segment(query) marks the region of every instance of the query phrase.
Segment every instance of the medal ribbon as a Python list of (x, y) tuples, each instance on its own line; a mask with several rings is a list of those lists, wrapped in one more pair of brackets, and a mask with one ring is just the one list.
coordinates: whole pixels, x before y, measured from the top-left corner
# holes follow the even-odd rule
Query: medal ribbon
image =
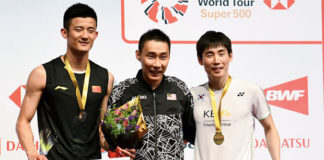
[(88, 59), (86, 70), (84, 81), (82, 94), (82, 98), (81, 99), (81, 94), (80, 89), (75, 76), (72, 70), (72, 68), (69, 61), (65, 55), (64, 57), (65, 67), (67, 70), (72, 81), (74, 86), (75, 86), (76, 90), (76, 96), (78, 103), (78, 105), (81, 111), (84, 111), (85, 109), (86, 102), (87, 98), (88, 89), (90, 76), (90, 64)]
[(216, 132), (221, 132), (221, 104), (222, 100), (228, 89), (231, 81), (231, 76), (229, 76), (227, 80), (223, 91), (221, 96), (219, 105), (218, 112), (217, 111), (217, 106), (215, 98), (215, 95), (211, 88), (209, 88), (210, 97), (212, 106), (212, 109), (214, 117), (215, 122)]

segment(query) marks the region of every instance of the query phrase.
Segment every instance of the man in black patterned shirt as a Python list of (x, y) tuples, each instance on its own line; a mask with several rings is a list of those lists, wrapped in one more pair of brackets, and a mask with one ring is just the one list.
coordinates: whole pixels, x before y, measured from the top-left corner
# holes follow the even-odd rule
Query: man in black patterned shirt
[(140, 95), (142, 110), (143, 108), (144, 119), (148, 129), (148, 131), (144, 136), (142, 141), (138, 143), (136, 148), (135, 159), (144, 159), (151, 160), (155, 159), (164, 160), (180, 160), (184, 159), (184, 139), (194, 144), (195, 130), (193, 118), (193, 108), (192, 97), (185, 83), (177, 78), (164, 75), (168, 65), (170, 57), (170, 38), (164, 33), (156, 28), (143, 34), (140, 39), (139, 43), (139, 47), (136, 53), (136, 58), (141, 62), (142, 68), (138, 72), (136, 78), (131, 78), (121, 82), (116, 86), (114, 88), (110, 98), (108, 108), (115, 106), (120, 106), (135, 97)]

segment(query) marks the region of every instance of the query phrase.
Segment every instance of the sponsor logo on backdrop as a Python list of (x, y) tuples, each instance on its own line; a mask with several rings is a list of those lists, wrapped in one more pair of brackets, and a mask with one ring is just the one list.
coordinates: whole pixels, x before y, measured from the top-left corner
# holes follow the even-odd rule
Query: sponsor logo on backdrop
[(180, 17), (184, 16), (187, 10), (188, 6), (188, 0), (141, 0), (141, 4), (145, 6), (145, 8), (144, 12), (149, 19), (156, 23), (172, 24), (173, 23), (177, 22)]
[[(269, 10), (274, 12), (273, 16), (278, 16), (275, 11), (283, 11), (288, 12), (290, 7), (295, 3), (295, 0), (121, 0), (122, 12), (122, 37), (125, 42), (130, 43), (138, 43), (138, 36), (136, 33), (159, 25), (163, 30), (168, 30), (172, 27), (180, 28), (189, 30), (196, 35), (197, 31), (195, 25), (189, 25), (192, 23), (198, 23), (201, 27), (205, 25), (211, 27), (214, 25), (229, 25), (231, 21), (245, 24), (256, 23), (256, 25), (251, 24), (250, 26), (253, 27), (263, 28), (268, 26), (259, 25), (258, 22), (262, 16), (266, 19), (265, 14), (269, 15)], [(175, 34), (172, 43), (180, 43), (178, 44), (187, 43), (195, 43), (197, 39), (186, 34), (180, 35)], [(258, 37), (256, 41), (250, 39), (246, 41), (239, 41), (234, 43), (267, 43)], [(276, 40), (267, 42), (268, 43), (276, 43)], [(321, 42), (315, 41), (311, 42), (318, 44)], [(141, 19), (137, 19), (140, 15)], [(283, 30), (287, 30), (287, 28), (283, 28)], [(147, 23), (148, 21), (152, 23)]]
[(25, 89), (26, 89), (25, 85), (20, 85), (9, 97), (12, 101), (13, 102), (20, 108), (21, 106), (22, 101), (25, 94)]
[[(8, 140), (6, 143), (6, 150), (7, 152), (14, 151), (24, 151), (24, 149), (22, 145), (19, 141), (14, 141)], [(34, 145), (35, 149), (38, 150), (39, 150), (39, 141), (36, 141)]]
[[(252, 7), (256, 6), (257, 1), (253, 0), (197, 0), (198, 4), (201, 8), (200, 13), (201, 18), (214, 19), (214, 20), (223, 19), (230, 19), (228, 18), (237, 19), (248, 19), (252, 17), (253, 13)], [(289, 8), (293, 5), (294, 1), (295, 0), (264, 0), (264, 3), (270, 8), (274, 10), (284, 10)]]
[[(291, 149), (296, 148), (304, 148), (302, 149), (310, 148), (310, 138), (302, 137), (284, 137), (286, 138), (282, 138), (280, 144), (282, 149), (283, 148)], [(255, 138), (254, 148), (259, 149), (265, 149), (267, 148), (267, 144), (265, 139), (263, 138)], [(190, 149), (194, 149), (194, 145), (190, 144), (192, 143), (188, 143), (183, 147)]]
[(264, 0), (264, 3), (270, 8), (274, 10), (285, 10), (291, 7), (295, 2), (295, 0)]
[[(2, 145), (3, 147), (4, 145), (3, 151), (6, 152), (14, 152), (25, 151), (22, 145), (19, 141), (15, 140), (9, 140), (3, 141), (3, 146), (2, 144), (1, 137), (0, 140), (0, 155), (1, 155), (5, 154), (1, 152), (2, 148)], [(34, 146), (36, 150), (39, 150), (40, 148), (40, 143), (37, 139), (34, 143)], [(101, 151), (102, 153), (107, 152), (103, 149), (101, 149)]]
[(255, 6), (257, 1), (253, 0), (197, 0), (200, 7), (200, 17), (204, 19), (218, 20), (221, 19), (248, 19), (252, 17), (252, 12), (251, 7)]
[(283, 83), (266, 89), (264, 91), (266, 98), (269, 104), (286, 109), (292, 111), (306, 115), (308, 115), (308, 81), (307, 76), (298, 79)]
[[(310, 138), (296, 138), (290, 137), (292, 138), (285, 138), (281, 139), (281, 148), (309, 148), (310, 146)], [(261, 139), (255, 139), (255, 148), (267, 148), (266, 140), (263, 138)]]
[[(246, 19), (252, 17), (252, 12), (251, 7), (254, 7), (258, 1), (254, 0), (189, 0), (172, 0), (140, 0), (143, 9), (137, 11), (142, 12), (152, 21), (156, 23), (163, 24), (171, 24), (179, 21), (183, 17), (184, 17), (190, 6), (198, 8), (198, 12), (194, 11), (193, 10), (193, 14), (198, 14), (201, 18), (206, 19), (210, 19), (214, 20), (219, 19), (226, 19), (230, 18), (237, 19), (244, 18)], [(269, 2), (270, 6), (275, 3)], [(128, 1), (124, 0), (126, 3)], [(121, 4), (124, 5), (124, 3)]]
[(156, 23), (167, 24), (171, 24), (177, 22), (180, 18), (184, 16), (188, 9), (190, 7), (194, 8), (192, 12), (194, 14), (199, 14), (201, 18), (206, 19), (210, 19), (214, 20), (221, 19), (248, 19), (252, 17), (253, 13), (253, 7), (258, 6), (266, 5), (273, 10), (286, 10), (290, 8), (295, 2), (295, 0), (264, 0), (263, 2), (258, 0), (190, 0), (190, 6), (189, 4), (189, 0), (139, 0), (144, 9), (138, 11), (142, 11), (144, 10), (144, 14), (151, 20)]

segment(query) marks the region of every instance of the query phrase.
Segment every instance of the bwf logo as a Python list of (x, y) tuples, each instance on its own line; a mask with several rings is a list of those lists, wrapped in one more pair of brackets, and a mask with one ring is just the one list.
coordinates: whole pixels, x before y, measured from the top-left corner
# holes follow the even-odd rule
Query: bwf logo
[(179, 20), (177, 19), (181, 17), (185, 14), (188, 7), (188, 0), (141, 0), (141, 4), (145, 6), (145, 8), (144, 12), (148, 18), (157, 23), (159, 23), (170, 24), (175, 22)]
[(264, 3), (270, 8), (274, 10), (284, 10), (289, 8), (293, 5), (295, 1), (293, 0), (264, 0)]
[(293, 91), (287, 90), (268, 90), (267, 93), (267, 97), (266, 97), (268, 101), (272, 101), (276, 100), (281, 101), (297, 101), (302, 97), (304, 96), (304, 92), (306, 91), (302, 90), (291, 90)]
[(266, 96), (266, 98), (269, 104), (280, 107), (285, 109), (303, 114), (308, 115), (308, 81), (307, 77), (303, 77), (298, 79), (281, 84), (265, 89), (264, 92)]

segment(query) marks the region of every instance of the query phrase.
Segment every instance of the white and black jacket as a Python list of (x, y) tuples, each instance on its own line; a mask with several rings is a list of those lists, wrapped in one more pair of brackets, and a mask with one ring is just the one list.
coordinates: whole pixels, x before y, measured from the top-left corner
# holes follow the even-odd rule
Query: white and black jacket
[(142, 142), (137, 145), (135, 159), (156, 160), (180, 160), (184, 159), (184, 144), (183, 140), (185, 139), (193, 144), (195, 137), (195, 125), (193, 117), (193, 103), (191, 94), (185, 83), (177, 78), (168, 76), (164, 76), (160, 85), (154, 90), (142, 79), (142, 69), (137, 74), (136, 78), (131, 78), (121, 82), (117, 85), (114, 88), (108, 103), (108, 107), (116, 106), (120, 106), (130, 100), (134, 97), (140, 95), (142, 110), (143, 108), (144, 119), (148, 128), (148, 132), (144, 136)]

